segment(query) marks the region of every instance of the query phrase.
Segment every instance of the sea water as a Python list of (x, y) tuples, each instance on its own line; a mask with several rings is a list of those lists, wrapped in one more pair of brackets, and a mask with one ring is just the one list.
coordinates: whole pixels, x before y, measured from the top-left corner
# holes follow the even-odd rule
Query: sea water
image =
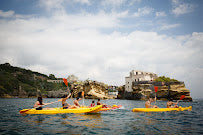
[[(192, 106), (192, 111), (172, 112), (153, 112), (149, 113), (145, 112), (132, 112), (132, 108), (143, 108), (146, 101), (126, 100), (118, 100), (114, 99), (108, 100), (101, 100), (101, 102), (110, 105), (123, 105), (120, 109), (113, 110), (92, 114), (64, 114), (44, 115), (40, 114), (36, 115), (25, 115), (19, 114), (19, 110), (27, 108), (32, 108), (36, 100), (31, 98), (25, 99), (14, 98), (12, 99), (0, 99), (0, 134), (37, 134), (41, 135), (54, 134), (113, 134), (167, 134), (203, 134), (203, 112), (202, 114), (203, 106), (203, 100), (195, 100), (192, 102), (180, 102), (179, 105), (183, 107)], [(43, 98), (45, 103), (53, 102), (59, 100), (56, 98)], [(157, 101), (156, 104), (160, 107), (166, 107), (166, 101)], [(57, 102), (46, 107), (61, 107), (61, 103)], [(84, 99), (84, 105), (90, 105), (92, 100), (88, 99)], [(72, 104), (72, 100), (68, 98), (67, 102)], [(83, 104), (83, 101), (80, 101), (80, 104)]]

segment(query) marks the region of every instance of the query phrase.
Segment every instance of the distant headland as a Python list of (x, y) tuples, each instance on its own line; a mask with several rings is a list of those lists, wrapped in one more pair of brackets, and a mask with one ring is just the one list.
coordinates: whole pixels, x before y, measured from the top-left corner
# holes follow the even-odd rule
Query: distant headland
[(149, 72), (146, 72), (133, 70), (129, 73), (131, 74), (127, 77), (125, 77), (125, 85), (118, 88), (119, 93), (117, 98), (122, 99), (144, 100), (148, 99), (150, 97), (154, 97), (155, 95), (155, 87), (157, 87), (157, 91), (156, 95), (157, 99), (162, 100), (170, 100), (168, 99), (176, 100), (180, 99), (181, 95), (185, 95), (184, 101), (192, 101), (192, 98), (191, 98), (189, 89), (185, 88), (185, 86), (184, 82), (179, 81), (175, 79), (171, 79), (168, 77), (162, 76), (158, 77), (157, 74)]
[(132, 70), (129, 77), (125, 77), (125, 85), (121, 86), (110, 86), (101, 82), (90, 80), (80, 81), (77, 77), (73, 75), (69, 75), (67, 79), (68, 81), (68, 88), (64, 83), (62, 78), (56, 78), (53, 73), (48, 76), (40, 73), (18, 67), (14, 67), (9, 64), (10, 63), (0, 64), (0, 98), (34, 98), (40, 95), (44, 97), (51, 98), (60, 98), (69, 91), (73, 91), (72, 96), (74, 97), (78, 97), (80, 92), (84, 91), (85, 98), (94, 99), (99, 99), (97, 98), (106, 99), (122, 99), (141, 100), (145, 100), (152, 96), (155, 94), (154, 90), (154, 86), (158, 86), (157, 98), (161, 100), (166, 100), (171, 99), (178, 100), (181, 95), (186, 95), (185, 100), (192, 101), (189, 90), (185, 88), (184, 82), (177, 81), (177, 80), (162, 76), (163, 77), (159, 77), (154, 73)]

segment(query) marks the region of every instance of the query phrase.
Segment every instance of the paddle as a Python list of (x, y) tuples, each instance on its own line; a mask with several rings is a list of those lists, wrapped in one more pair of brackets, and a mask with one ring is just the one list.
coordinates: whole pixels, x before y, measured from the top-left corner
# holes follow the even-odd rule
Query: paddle
[(63, 80), (66, 86), (67, 86), (67, 90), (68, 90), (70, 94), (71, 92), (71, 98), (73, 102), (72, 95), (72, 91), (73, 93), (72, 89), (70, 92), (68, 88), (68, 83), (67, 79), (63, 78)]
[[(52, 104), (57, 102), (61, 102), (62, 100), (62, 98), (57, 101), (45, 104), (46, 105), (41, 105), (39, 106), (44, 106)], [(36, 107), (29, 109), (21, 111), (20, 112), (20, 113), (24, 113), (32, 109), (35, 109), (39, 107), (38, 105), (37, 107)], [(68, 87), (68, 84), (67, 79), (63, 78), (63, 80), (66, 86)], [(72, 96), (70, 97), (72, 98)], [(69, 92), (70, 94), (70, 91)], [(73, 100), (74, 99), (72, 99), (72, 100)]]
[(181, 95), (180, 99), (178, 100), (181, 100), (185, 98), (185, 95)]
[[(54, 102), (43, 104), (45, 105), (41, 105), (39, 106), (44, 106), (52, 104), (58, 102), (62, 101), (62, 99), (58, 99), (60, 100)], [(24, 113), (32, 109), (35, 109), (39, 107), (38, 105), (37, 107), (36, 107), (29, 109), (21, 111), (20, 112), (20, 113)]]
[(177, 105), (179, 101), (185, 98), (185, 95), (181, 95), (180, 99), (177, 101)]
[[(158, 90), (158, 86), (154, 86), (155, 94), (155, 100), (156, 98), (156, 94)], [(156, 99), (155, 101), (155, 106), (156, 104)]]
[(84, 91), (82, 91), (82, 95), (81, 93), (83, 100), (83, 107), (84, 105)]
[(63, 80), (66, 86), (68, 87), (68, 84), (67, 79), (63, 78)]
[(181, 95), (180, 99), (175, 103), (177, 105), (179, 101), (185, 98), (185, 95)]

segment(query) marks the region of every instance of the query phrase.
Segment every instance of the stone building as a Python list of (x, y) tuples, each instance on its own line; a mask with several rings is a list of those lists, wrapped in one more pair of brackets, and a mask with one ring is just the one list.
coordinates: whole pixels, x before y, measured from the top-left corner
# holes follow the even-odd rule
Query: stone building
[(77, 77), (74, 75), (70, 75), (69, 77), (68, 75), (67, 81), (70, 82), (77, 82), (78, 81), (78, 77)]
[(47, 80), (47, 82), (58, 83), (63, 83), (63, 80)]
[(129, 77), (125, 77), (125, 91), (130, 92), (134, 91), (133, 90), (132, 88), (133, 82), (146, 81), (153, 81), (156, 77), (157, 79), (157, 74), (149, 72), (137, 71), (138, 70), (133, 70), (130, 72), (130, 76)]

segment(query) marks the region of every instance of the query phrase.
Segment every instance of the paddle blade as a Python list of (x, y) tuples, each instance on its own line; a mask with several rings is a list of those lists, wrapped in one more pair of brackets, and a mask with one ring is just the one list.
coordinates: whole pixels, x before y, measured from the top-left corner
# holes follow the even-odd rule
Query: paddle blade
[(158, 91), (158, 86), (154, 86), (155, 93), (156, 92)]
[(63, 78), (63, 80), (66, 86), (68, 86), (68, 84), (67, 79)]
[(180, 98), (180, 100), (184, 99), (185, 97), (185, 95), (182, 95)]
[(84, 91), (82, 91), (82, 97), (84, 97)]
[(83, 92), (79, 92), (78, 95), (78, 97), (81, 97), (81, 93)]
[(23, 113), (24, 113), (30, 110), (31, 109), (25, 109), (18, 112)]

